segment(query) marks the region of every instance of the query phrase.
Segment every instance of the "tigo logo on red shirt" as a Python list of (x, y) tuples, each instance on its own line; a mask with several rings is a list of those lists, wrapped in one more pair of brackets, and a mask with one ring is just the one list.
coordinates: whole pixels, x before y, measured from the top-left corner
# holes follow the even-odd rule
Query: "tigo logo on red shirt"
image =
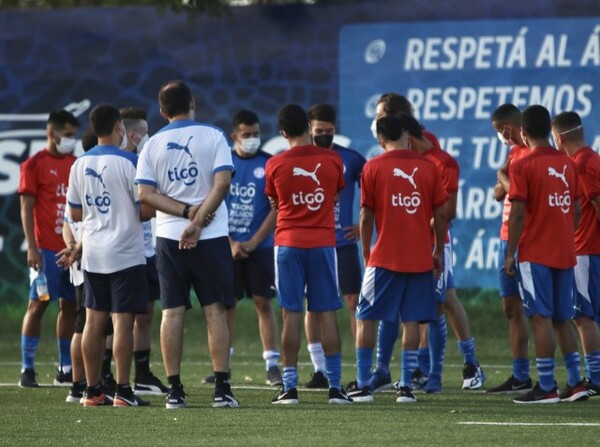
[[(320, 209), (325, 199), (324, 190), (323, 188), (317, 187), (314, 192), (305, 193), (301, 191), (297, 193), (292, 193), (292, 203), (295, 205), (305, 205), (311, 211), (316, 211)], [(303, 176), (311, 178), (317, 185), (321, 184), (317, 176), (317, 170), (321, 167), (321, 163), (318, 163), (313, 171), (308, 171), (300, 167), (293, 167), (293, 176)]]
[(415, 214), (421, 203), (421, 198), (420, 193), (416, 190), (417, 188), (414, 177), (419, 167), (415, 167), (410, 175), (406, 173), (400, 168), (393, 168), (393, 175), (399, 177), (406, 179), (411, 184), (415, 190), (411, 195), (403, 195), (399, 193), (392, 195), (392, 206), (397, 207), (404, 207), (408, 214)]
[(560, 194), (559, 193), (549, 194), (548, 198), (548, 202), (550, 207), (560, 207), (561, 211), (565, 214), (569, 212), (571, 203), (571, 199), (569, 189), (569, 185), (566, 179), (565, 173), (568, 165), (564, 164), (562, 172), (559, 172), (552, 167), (548, 167), (548, 174), (550, 177), (554, 177), (562, 181), (567, 188), (567, 189), (564, 193)]

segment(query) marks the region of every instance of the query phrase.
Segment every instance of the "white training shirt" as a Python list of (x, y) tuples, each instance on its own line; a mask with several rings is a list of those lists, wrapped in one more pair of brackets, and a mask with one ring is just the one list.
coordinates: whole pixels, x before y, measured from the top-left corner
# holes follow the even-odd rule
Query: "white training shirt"
[(85, 271), (106, 274), (116, 272), (133, 266), (145, 264), (142, 227), (139, 215), (139, 204), (137, 188), (134, 184), (137, 157), (114, 146), (103, 146), (95, 147), (77, 159), (71, 169), (67, 194), (67, 201), (70, 207), (81, 208), (83, 213), (82, 228), (82, 241), (83, 245), (82, 266)]
[[(202, 203), (213, 188), (215, 173), (224, 170), (234, 171), (230, 149), (222, 129), (190, 120), (179, 120), (171, 123), (154, 135), (145, 145), (138, 162), (135, 184), (146, 184), (155, 187), (160, 193), (185, 204), (194, 205)], [(178, 241), (185, 228), (191, 223), (189, 219), (172, 215), (157, 211), (156, 224), (156, 236)], [(214, 220), (206, 227), (202, 228), (200, 240), (211, 239), (228, 235), (228, 214), (224, 200), (216, 210)]]

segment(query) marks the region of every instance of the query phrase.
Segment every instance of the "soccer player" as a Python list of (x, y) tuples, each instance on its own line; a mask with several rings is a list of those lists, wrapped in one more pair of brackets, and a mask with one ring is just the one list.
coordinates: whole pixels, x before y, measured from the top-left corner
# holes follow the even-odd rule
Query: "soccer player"
[(126, 145), (126, 132), (117, 108), (107, 104), (95, 106), (90, 115), (90, 123), (98, 139), (98, 146), (87, 152), (75, 162), (71, 170), (67, 195), (70, 215), (74, 222), (82, 222), (82, 266), (84, 273), (84, 304), (86, 308), (86, 321), (81, 343), (87, 383), (87, 388), (83, 402), (84, 406), (97, 406), (109, 403), (100, 382), (100, 371), (104, 333), (108, 320), (112, 317), (114, 328), (114, 350), (117, 386), (112, 406), (144, 406), (150, 404), (134, 395), (129, 380), (133, 346), (133, 330), (135, 314), (147, 311), (148, 301), (140, 219), (145, 217), (145, 207), (140, 207), (134, 183), (137, 157), (122, 150)]
[[(146, 261), (146, 273), (149, 297), (149, 303), (147, 312), (136, 315), (134, 327), (134, 361), (135, 369), (134, 392), (139, 395), (163, 395), (168, 392), (168, 388), (164, 386), (160, 379), (153, 374), (150, 368), (151, 334), (154, 311), (154, 303), (160, 299), (160, 291), (156, 261), (152, 223), (151, 219), (142, 223), (143, 230), (144, 250)], [(131, 107), (120, 110), (121, 116), (127, 135), (127, 142), (126, 151), (134, 153), (139, 157), (144, 145), (149, 140), (148, 133), (147, 114), (145, 110), (140, 108)]]
[(508, 322), (508, 330), (511, 349), (513, 357), (513, 373), (506, 381), (495, 387), (485, 390), (490, 394), (524, 393), (529, 391), (533, 388), (529, 370), (528, 347), (529, 335), (527, 322), (519, 293), (517, 275), (507, 275), (504, 268), (504, 262), (508, 237), (508, 219), (512, 203), (508, 199), (508, 194), (510, 183), (510, 177), (509, 173), (511, 164), (528, 155), (530, 151), (522, 140), (520, 133), (521, 125), (521, 111), (512, 104), (503, 104), (496, 109), (492, 116), (492, 124), (498, 135), (499, 141), (511, 147), (505, 165), (498, 171), (497, 180), (494, 192), (496, 200), (503, 201), (502, 223), (500, 231), (499, 272), (499, 287), (503, 305), (503, 310)]
[[(587, 398), (587, 391), (581, 380), (579, 366), (580, 359), (574, 332), (570, 325), (573, 310), (574, 266), (576, 262), (575, 254), (574, 231), (579, 214), (577, 177), (572, 161), (564, 154), (551, 147), (548, 140), (551, 132), (551, 122), (549, 113), (542, 105), (532, 105), (522, 113), (522, 138), (531, 151), (529, 155), (513, 164), (510, 169), (511, 177), (509, 195), (512, 205), (508, 223), (508, 241), (505, 262), (506, 274), (515, 274), (517, 245), (519, 278), (524, 308), (532, 323), (535, 336), (536, 364), (540, 380), (531, 391), (514, 399), (514, 403), (556, 403), (562, 400), (571, 401)], [(554, 377), (555, 332), (562, 352), (568, 376), (566, 387), (559, 396)]]
[[(417, 365), (417, 351), (419, 344), (419, 323), (436, 320), (436, 303), (434, 269), (437, 276), (441, 275), (444, 238), (446, 232), (445, 203), (449, 197), (444, 189), (440, 175), (433, 164), (423, 156), (409, 150), (409, 137), (399, 117), (391, 115), (377, 120), (377, 132), (380, 143), (386, 153), (371, 160), (365, 165), (361, 181), (362, 190), (360, 228), (363, 245), (363, 255), (366, 269), (357, 310), (357, 332), (356, 345), (357, 367), (357, 387), (348, 392), (356, 402), (368, 402), (373, 400), (369, 385), (373, 351), (375, 344), (374, 332), (376, 319), (396, 324), (402, 321), (402, 375), (398, 392), (397, 403), (408, 403), (417, 402), (410, 388), (412, 374)], [(377, 231), (377, 239), (372, 252), (370, 246), (374, 221)], [(432, 239), (430, 227), (433, 218), (435, 241), (432, 259)]]
[[(75, 136), (79, 127), (79, 121), (67, 110), (57, 110), (49, 114), (46, 127), (47, 143), (46, 148), (26, 160), (21, 166), (19, 189), (22, 224), (28, 247), (27, 252), (27, 260), (30, 270), (31, 284), (28, 307), (23, 320), (21, 341), (22, 365), (19, 386), (24, 388), (38, 387), (34, 363), (35, 356), (40, 338), (42, 318), (51, 301), (58, 301), (59, 307), (56, 330), (58, 342), (58, 368), (54, 384), (59, 385), (70, 385), (72, 381), (70, 349), (70, 345), (75, 325), (75, 298), (74, 289), (69, 280), (69, 273), (56, 265), (56, 254), (66, 247), (62, 238), (62, 230), (69, 171), (76, 158), (72, 154), (75, 148)], [(34, 279), (41, 274), (45, 275), (49, 294), (49, 300), (39, 300)]]
[[(344, 174), (345, 186), (341, 193), (335, 207), (336, 247), (339, 288), (349, 312), (352, 337), (355, 341), (356, 327), (355, 315), (361, 283), (361, 269), (358, 251), (359, 230), (358, 225), (353, 222), (353, 214), (355, 187), (359, 182), (362, 169), (366, 161), (362, 155), (355, 151), (333, 143), (333, 139), (336, 132), (336, 112), (333, 106), (326, 104), (316, 104), (310, 108), (308, 112), (311, 135), (315, 145), (321, 147), (334, 150), (341, 156), (344, 166)], [(308, 349), (314, 369), (314, 373), (310, 381), (306, 384), (306, 388), (328, 388), (328, 383), (324, 373), (325, 369), (325, 360), (319, 332), (317, 318), (313, 313), (307, 312), (305, 318), (305, 328), (308, 344)]]
[[(193, 285), (207, 324), (209, 350), (216, 379), (212, 407), (238, 407), (239, 403), (233, 395), (229, 382), (228, 371), (230, 338), (227, 323), (227, 308), (233, 307), (233, 262), (228, 237), (228, 215), (224, 199), (229, 191), (234, 168), (229, 145), (221, 129), (194, 121), (195, 101), (188, 86), (178, 79), (163, 84), (159, 93), (160, 113), (169, 123), (145, 143), (139, 162), (136, 180), (142, 202), (157, 210), (157, 234), (156, 251), (162, 309), (161, 334), (161, 347), (169, 388), (165, 408), (172, 409), (185, 407), (185, 395), (180, 376), (185, 314), (187, 308), (191, 307), (190, 289)], [(214, 214), (214, 219), (206, 226), (207, 219)]]
[(575, 269), (574, 321), (579, 333), (583, 349), (587, 380), (586, 385), (589, 396), (600, 396), (600, 332), (597, 324), (600, 320), (600, 178), (600, 156), (585, 144), (583, 125), (579, 116), (576, 112), (562, 112), (553, 119), (552, 126), (552, 134), (557, 148), (565, 153), (573, 160), (578, 175), (579, 189), (581, 196), (581, 216), (575, 234), (575, 246), (577, 262)]
[(280, 133), (288, 141), (290, 149), (269, 159), (266, 165), (266, 184), (265, 191), (277, 213), (275, 240), (276, 283), (283, 319), (282, 342), (283, 364), (283, 389), (273, 400), (273, 404), (297, 404), (297, 358), (300, 346), (300, 332), (306, 290), (307, 310), (316, 313), (319, 322), (329, 384), (329, 404), (345, 404), (353, 402), (341, 386), (341, 345), (337, 323), (336, 312), (342, 305), (338, 292), (335, 247), (334, 203), (338, 193), (344, 186), (342, 159), (335, 151), (316, 147), (312, 145), (307, 114), (299, 105), (291, 104), (281, 109), (278, 115)]
[[(266, 383), (275, 386), (283, 384), (278, 362), (280, 355), (278, 347), (278, 323), (272, 304), (274, 293), (274, 242), (273, 233), (275, 226), (276, 214), (264, 193), (265, 187), (265, 166), (270, 155), (260, 150), (260, 124), (258, 116), (253, 111), (243, 110), (234, 115), (232, 137), (234, 143), (232, 156), (236, 174), (232, 181), (227, 201), (229, 216), (229, 239), (234, 260), (235, 288), (235, 296), (237, 300), (249, 296), (253, 301), (258, 315), (259, 331), (263, 349), (262, 356), (266, 363)], [(234, 307), (229, 310), (230, 331), (234, 331)]]

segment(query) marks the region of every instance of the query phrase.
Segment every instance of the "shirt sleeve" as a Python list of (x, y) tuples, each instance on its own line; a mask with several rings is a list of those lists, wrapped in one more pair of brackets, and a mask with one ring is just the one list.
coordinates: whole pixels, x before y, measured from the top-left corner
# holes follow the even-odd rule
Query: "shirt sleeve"
[(21, 194), (33, 195), (33, 196), (37, 195), (38, 185), (38, 172), (36, 168), (38, 164), (32, 162), (32, 158), (24, 162), (21, 166), (20, 171), (20, 179), (18, 189), (18, 193)]
[(456, 193), (459, 188), (459, 166), (454, 158), (449, 158), (444, 164), (444, 173), (443, 180), (444, 186), (448, 194)]
[(235, 168), (233, 162), (231, 152), (231, 148), (223, 134), (219, 132), (219, 136), (217, 140), (215, 157), (213, 167), (213, 174), (220, 171), (227, 170), (234, 172)]
[(77, 162), (72, 165), (69, 176), (69, 185), (67, 191), (67, 201), (68, 205), (74, 208), (82, 209), (82, 202), (79, 189), (77, 172), (81, 163)]
[(373, 189), (374, 186), (372, 180), (371, 165), (368, 161), (364, 166), (360, 180), (361, 184), (361, 206), (370, 208), (374, 210), (375, 200), (375, 193)]
[[(142, 152), (137, 162), (136, 175), (134, 180), (135, 184), (144, 184), (152, 186), (158, 189), (158, 185), (156, 177), (156, 173), (150, 162), (150, 153), (152, 152), (151, 147), (146, 147)], [(152, 143), (148, 142), (147, 145)]]
[(580, 187), (579, 192), (589, 200), (592, 200), (600, 195), (600, 156), (593, 156), (584, 164), (577, 171), (579, 179), (578, 183)]
[(434, 179), (432, 204), (434, 209), (444, 204), (449, 198), (447, 190), (444, 186), (441, 177), (435, 168), (432, 169), (433, 173), (433, 179)]
[(265, 195), (269, 197), (277, 198), (276, 189), (274, 183), (274, 172), (273, 159), (269, 159), (265, 166)]

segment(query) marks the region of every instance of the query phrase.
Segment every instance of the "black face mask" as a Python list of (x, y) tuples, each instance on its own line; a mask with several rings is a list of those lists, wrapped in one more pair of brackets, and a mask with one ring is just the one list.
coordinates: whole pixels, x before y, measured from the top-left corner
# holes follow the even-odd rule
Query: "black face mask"
[(320, 147), (326, 148), (330, 148), (332, 144), (334, 136), (331, 134), (321, 134), (313, 137), (314, 144)]

